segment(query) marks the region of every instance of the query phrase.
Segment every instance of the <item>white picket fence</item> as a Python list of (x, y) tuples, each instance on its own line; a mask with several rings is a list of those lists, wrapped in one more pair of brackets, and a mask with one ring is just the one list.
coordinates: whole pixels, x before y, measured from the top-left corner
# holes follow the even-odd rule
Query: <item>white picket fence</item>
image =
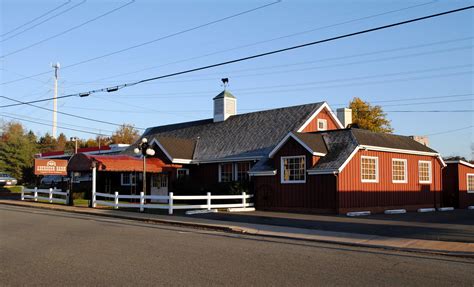
[[(117, 191), (114, 194), (100, 193), (93, 194), (92, 204), (94, 208), (98, 205), (110, 206), (116, 209), (120, 207), (129, 208), (139, 208), (142, 213), (145, 208), (152, 209), (167, 209), (169, 214), (173, 214), (173, 210), (180, 209), (205, 209), (209, 210), (219, 208), (243, 208), (252, 207), (254, 203), (250, 203), (249, 200), (254, 195), (249, 195), (244, 192), (240, 195), (211, 195), (211, 193), (207, 193), (206, 195), (198, 196), (175, 196), (171, 191), (168, 196), (162, 195), (146, 195), (142, 192), (138, 195), (120, 195)], [(185, 205), (177, 204), (175, 202), (181, 200), (197, 200), (206, 201), (206, 204)], [(239, 203), (212, 204), (212, 200), (235, 200), (237, 199), (242, 201)], [(120, 203), (120, 199), (139, 199), (139, 203)], [(167, 203), (146, 203), (147, 200), (159, 200)], [(107, 198), (111, 200), (97, 200), (97, 197)]]
[[(55, 188), (43, 189), (39, 189), (36, 187), (33, 189), (27, 189), (23, 188), (21, 192), (21, 200), (29, 199), (33, 199), (34, 201), (43, 200), (50, 202), (48, 203), (53, 203), (53, 202), (66, 204), (69, 200), (69, 195), (70, 197), (69, 189), (65, 192), (59, 191)], [(65, 198), (61, 198), (53, 197), (53, 195), (59, 195), (64, 197)], [(47, 194), (48, 196), (49, 197), (41, 196), (37, 195), (39, 194)]]

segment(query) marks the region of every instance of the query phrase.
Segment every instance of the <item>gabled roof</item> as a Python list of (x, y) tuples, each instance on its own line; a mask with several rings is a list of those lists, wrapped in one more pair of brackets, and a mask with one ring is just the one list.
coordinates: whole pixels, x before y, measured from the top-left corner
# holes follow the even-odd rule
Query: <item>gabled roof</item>
[[(197, 162), (206, 162), (232, 160), (255, 159), (266, 157), (279, 141), (291, 131), (297, 131), (325, 102), (316, 103), (235, 115), (222, 122), (215, 122), (211, 119), (183, 123), (156, 127), (147, 129), (141, 137), (147, 137), (150, 142), (155, 138), (160, 142), (159, 138), (174, 138), (195, 141), (194, 151), (192, 161)], [(125, 153), (133, 156), (134, 143)]]
[(171, 137), (159, 136), (152, 139), (152, 144), (155, 143), (165, 152), (168, 158), (172, 161), (175, 159), (183, 159), (192, 160), (194, 151), (196, 144), (197, 140), (191, 139), (187, 139)]
[[(310, 133), (289, 133), (309, 151), (313, 150), (326, 151), (313, 168), (308, 169), (308, 174), (318, 174), (337, 173), (341, 171), (359, 149), (377, 150), (381, 151), (424, 155), (437, 156), (444, 166), (442, 159), (436, 151), (422, 144), (415, 141), (409, 137), (383, 133), (377, 133), (360, 129), (349, 128), (345, 129), (333, 130)], [(268, 175), (268, 172), (275, 170), (271, 160), (263, 159), (251, 169), (250, 173), (257, 175)], [(274, 153), (283, 145), (287, 138), (284, 138), (271, 153)]]
[(474, 168), (474, 164), (463, 160), (446, 160), (445, 163), (448, 164), (461, 164), (469, 167)]

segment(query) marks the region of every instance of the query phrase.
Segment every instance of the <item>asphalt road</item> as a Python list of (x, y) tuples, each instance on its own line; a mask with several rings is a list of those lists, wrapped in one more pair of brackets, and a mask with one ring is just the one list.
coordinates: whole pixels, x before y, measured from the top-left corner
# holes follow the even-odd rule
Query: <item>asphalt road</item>
[(81, 285), (108, 286), (152, 285), (207, 286), (211, 285), (268, 286), (334, 286), (474, 286), (474, 260), (454, 257), (433, 256), (308, 242), (240, 235), (204, 230), (182, 228), (165, 225), (141, 223), (131, 221), (11, 206), (0, 206), (0, 286), (34, 285), (63, 286)]

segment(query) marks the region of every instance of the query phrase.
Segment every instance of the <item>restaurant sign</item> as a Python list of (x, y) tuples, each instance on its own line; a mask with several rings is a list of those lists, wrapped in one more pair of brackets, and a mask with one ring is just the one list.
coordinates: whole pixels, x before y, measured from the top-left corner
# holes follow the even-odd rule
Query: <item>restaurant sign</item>
[(40, 159), (35, 159), (35, 175), (67, 175), (67, 167), (68, 161), (66, 160), (41, 159)]

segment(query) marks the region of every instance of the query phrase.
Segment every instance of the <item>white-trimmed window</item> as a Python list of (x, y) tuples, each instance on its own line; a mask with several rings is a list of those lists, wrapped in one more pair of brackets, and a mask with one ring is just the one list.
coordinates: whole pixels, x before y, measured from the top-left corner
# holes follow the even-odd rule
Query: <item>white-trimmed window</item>
[(185, 168), (178, 168), (177, 171), (177, 178), (179, 178), (177, 179), (184, 178), (189, 175), (189, 169)]
[(306, 180), (306, 168), (305, 164), (306, 160), (306, 156), (295, 156), (281, 157), (281, 183), (304, 183)]
[(405, 159), (392, 159), (392, 182), (395, 183), (407, 183), (407, 160)]
[(221, 163), (223, 164), (219, 164), (219, 182), (229, 182), (233, 181), (233, 164), (231, 163)]
[(467, 182), (466, 180), (467, 188), (467, 193), (474, 193), (474, 174), (470, 173), (472, 174), (467, 174)]
[(325, 119), (317, 119), (317, 130), (320, 131), (326, 131), (327, 129), (327, 120)]
[(378, 157), (365, 156), (361, 156), (361, 181), (364, 182), (378, 182)]
[(243, 181), (245, 181), (249, 180), (248, 170), (249, 171), (251, 166), (249, 162), (237, 162), (233, 163), (223, 163), (219, 164), (219, 182)]
[(245, 181), (249, 180), (249, 176), (248, 172), (250, 169), (250, 163), (248, 162), (238, 162), (236, 163), (235, 164), (235, 180), (238, 181)]
[(135, 186), (136, 184), (136, 177), (134, 173), (122, 173), (121, 176), (121, 185), (124, 186)]
[(431, 183), (431, 174), (432, 176), (431, 167), (431, 162), (429, 161), (419, 161), (418, 163), (419, 179), (419, 183)]

